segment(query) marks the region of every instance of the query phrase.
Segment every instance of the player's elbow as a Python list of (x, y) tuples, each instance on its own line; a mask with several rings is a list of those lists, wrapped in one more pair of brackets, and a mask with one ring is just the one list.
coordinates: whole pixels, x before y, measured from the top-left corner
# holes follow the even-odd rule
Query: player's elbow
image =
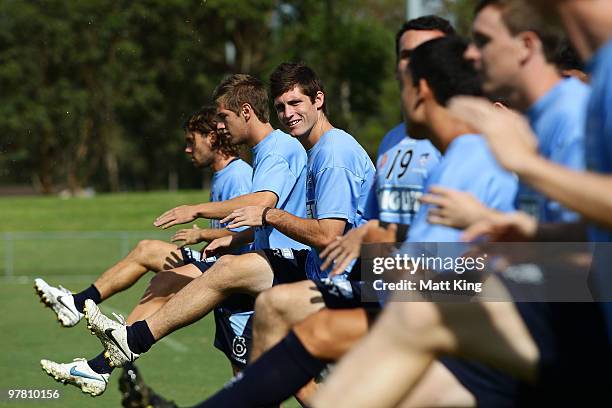
[(262, 193), (260, 197), (261, 203), (260, 205), (262, 205), (266, 207), (275, 208), (277, 203), (278, 199), (275, 193), (269, 192), (267, 191)]
[(333, 242), (336, 236), (334, 235), (329, 235), (324, 233), (320, 233), (316, 238), (316, 241), (313, 246), (315, 246), (317, 249), (322, 250), (326, 248), (327, 246)]

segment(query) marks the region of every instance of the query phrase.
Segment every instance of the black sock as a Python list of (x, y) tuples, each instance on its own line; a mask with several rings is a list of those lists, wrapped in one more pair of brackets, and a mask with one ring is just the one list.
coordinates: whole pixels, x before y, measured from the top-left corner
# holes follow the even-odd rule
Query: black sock
[(103, 353), (102, 353), (92, 359), (87, 361), (87, 363), (91, 369), (95, 372), (99, 374), (107, 374), (113, 372), (113, 367), (111, 367), (104, 357)]
[(84, 290), (74, 295), (73, 296), (75, 306), (79, 312), (83, 313), (84, 304), (87, 299), (92, 299), (98, 305), (101, 301), (101, 297), (100, 293), (96, 287), (92, 284), (91, 286)]
[(145, 320), (141, 320), (127, 327), (127, 339), (128, 345), (131, 351), (136, 354), (140, 354), (148, 351), (155, 342), (155, 340)]
[(196, 406), (201, 408), (220, 407), (262, 407), (277, 406), (294, 394), (314, 377), (319, 374), (325, 366), (324, 362), (312, 356), (304, 347), (294, 332), (290, 332), (281, 342), (269, 350), (222, 389), (206, 401)]

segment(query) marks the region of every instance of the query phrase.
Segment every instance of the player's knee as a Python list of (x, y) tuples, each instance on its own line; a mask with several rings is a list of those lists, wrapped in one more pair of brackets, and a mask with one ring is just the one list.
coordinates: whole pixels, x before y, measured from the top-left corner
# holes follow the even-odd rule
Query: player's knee
[(263, 292), (256, 297), (255, 304), (255, 319), (254, 323), (259, 326), (266, 325), (266, 323), (270, 318), (273, 312), (272, 306), (272, 302), (270, 298), (269, 292), (270, 290)]
[(439, 352), (450, 348), (449, 344), (452, 340), (449, 335), (450, 334), (440, 318), (439, 310), (434, 303), (428, 302), (392, 302), (388, 307), (392, 318), (394, 322), (390, 325), (392, 333), (405, 344), (410, 347), (426, 350), (434, 352)]
[(286, 294), (284, 290), (282, 290), (282, 286), (277, 286), (267, 290), (258, 295), (255, 302), (255, 325), (261, 328), (280, 324), (285, 314), (284, 309), (286, 306)]
[(134, 251), (136, 255), (140, 258), (141, 257), (145, 258), (147, 257), (158, 249), (160, 241), (154, 240), (140, 240), (136, 246)]
[(210, 269), (207, 273), (213, 271), (213, 273), (219, 273), (226, 276), (235, 272), (236, 268), (232, 265), (236, 262), (238, 257), (234, 255), (224, 255), (216, 260), (214, 267)]
[(292, 292), (287, 285), (281, 285), (270, 288), (261, 294), (266, 294), (260, 302), (265, 304), (265, 308), (269, 313), (273, 313), (278, 318), (282, 319), (288, 314), (288, 309), (295, 305), (295, 299)]

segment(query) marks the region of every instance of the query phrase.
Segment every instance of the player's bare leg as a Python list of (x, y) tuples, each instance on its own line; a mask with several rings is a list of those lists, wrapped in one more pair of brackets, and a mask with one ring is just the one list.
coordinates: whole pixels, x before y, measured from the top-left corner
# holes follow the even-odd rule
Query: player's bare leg
[(107, 270), (94, 282), (94, 286), (99, 290), (102, 301), (113, 295), (130, 287), (149, 271), (157, 272), (174, 268), (184, 265), (181, 253), (177, 246), (166, 242), (155, 240), (144, 240), (139, 242), (135, 248), (123, 259)]
[(162, 271), (158, 272), (152, 279), (145, 291), (138, 304), (131, 312), (126, 320), (128, 324), (132, 323), (139, 320), (143, 320), (152, 315), (156, 312), (173, 297), (177, 293), (186, 286), (194, 279), (202, 275), (202, 272), (195, 265), (189, 264), (175, 269)]
[[(323, 308), (295, 325), (293, 330), (308, 352), (315, 357), (322, 360), (336, 361), (340, 358), (359, 340), (368, 333), (369, 318), (365, 309), (361, 308), (341, 310), (332, 310)], [(318, 388), (316, 382), (312, 381), (295, 394), (300, 401), (308, 401)]]
[(263, 252), (253, 252), (237, 256), (231, 255), (223, 256), (205, 273), (193, 280), (175, 295), (160, 309), (153, 315), (146, 319), (148, 325), (153, 336), (157, 340), (180, 328), (193, 323), (212, 311), (224, 298), (233, 293), (244, 293), (256, 295), (271, 287), (274, 275), (271, 267)]
[(466, 407), (476, 407), (477, 403), (475, 398), (458, 380), (443, 364), (438, 361), (434, 361), (422, 378), (415, 386), (413, 390), (407, 396), (398, 406), (398, 408), (443, 407), (451, 407), (455, 408)]
[(286, 336), (295, 324), (324, 307), (322, 295), (312, 281), (306, 280), (300, 282), (276, 286), (262, 293), (257, 297), (255, 307), (255, 315), (253, 325), (253, 343), (250, 358), (254, 362), (261, 354), (276, 344)]
[[(536, 375), (536, 364), (539, 357), (537, 348), (513, 304), (508, 302), (500, 302), (465, 304), (439, 304), (420, 302), (395, 302), (389, 304), (369, 334), (343, 359), (313, 399), (313, 407), (367, 407), (371, 406), (388, 407), (395, 406), (412, 392), (431, 366), (438, 355), (457, 355), (486, 363), (525, 380), (533, 380)], [(356, 377), (366, 366), (372, 381), (362, 382), (360, 387), (348, 395), (340, 391), (355, 383)], [(490, 339), (483, 343), (482, 338)]]
[(51, 286), (41, 278), (37, 278), (34, 285), (37, 293), (43, 302), (53, 310), (61, 324), (66, 327), (76, 326), (83, 316), (83, 306), (86, 299), (92, 299), (96, 304), (130, 287), (149, 271), (158, 272), (170, 269), (184, 264), (181, 253), (177, 246), (162, 241), (150, 240), (143, 240), (124, 258), (103, 273), (91, 286), (75, 294), (64, 288)]

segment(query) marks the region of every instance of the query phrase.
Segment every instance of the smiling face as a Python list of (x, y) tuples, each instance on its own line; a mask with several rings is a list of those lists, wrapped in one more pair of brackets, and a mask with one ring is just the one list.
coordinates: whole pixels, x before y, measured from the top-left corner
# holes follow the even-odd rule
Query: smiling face
[(494, 5), (483, 7), (476, 17), (472, 26), (473, 41), (466, 50), (464, 57), (473, 62), (475, 68), (481, 75), (483, 82), (483, 89), (486, 94), (496, 97), (504, 97), (516, 88), (516, 79), (521, 69), (521, 57), (523, 53), (522, 41), (517, 36), (513, 36), (503, 21), (502, 11)]
[(308, 135), (319, 119), (319, 115), (324, 101), (324, 96), (323, 92), (317, 92), (313, 102), (309, 96), (303, 93), (301, 88), (297, 85), (290, 90), (275, 98), (274, 104), (279, 120), (284, 128), (294, 137), (300, 138), (305, 135)]

